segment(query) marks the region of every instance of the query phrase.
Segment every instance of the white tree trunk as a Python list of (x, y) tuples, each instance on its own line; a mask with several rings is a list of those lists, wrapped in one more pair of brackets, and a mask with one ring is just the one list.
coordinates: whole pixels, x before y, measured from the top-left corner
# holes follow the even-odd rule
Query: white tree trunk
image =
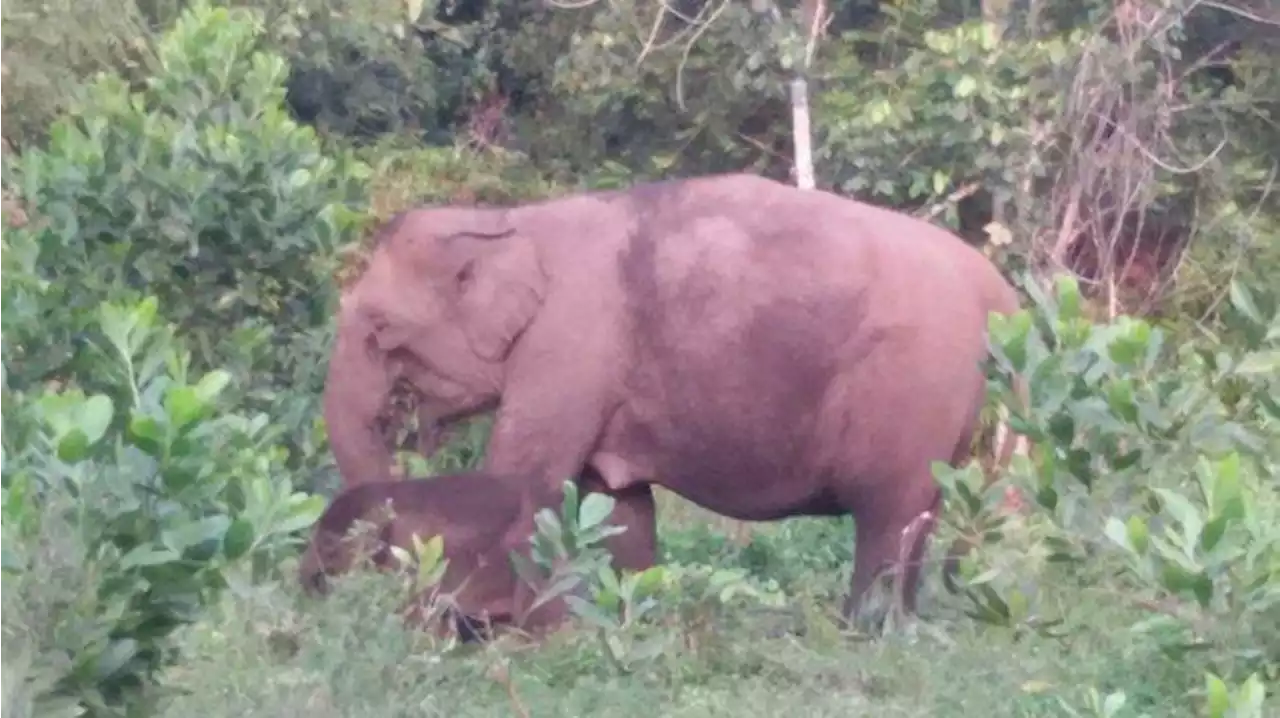
[(797, 186), (801, 189), (810, 190), (816, 186), (812, 149), (811, 123), (807, 75), (825, 19), (825, 0), (804, 0), (803, 15), (808, 31), (805, 56), (790, 84), (790, 99), (792, 107), (794, 160), (794, 175)]
[(807, 80), (802, 76), (797, 76), (790, 82), (790, 96), (792, 108), (793, 124), (794, 170), (796, 184), (801, 189), (813, 189), (815, 185), (814, 168), (812, 154), (810, 116), (808, 100), (808, 89)]

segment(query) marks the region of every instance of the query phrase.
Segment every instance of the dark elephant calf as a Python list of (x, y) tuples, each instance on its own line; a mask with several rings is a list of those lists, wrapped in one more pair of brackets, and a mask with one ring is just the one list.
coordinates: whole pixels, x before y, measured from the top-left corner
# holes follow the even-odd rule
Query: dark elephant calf
[[(391, 551), (392, 545), (412, 552), (414, 534), (423, 542), (439, 534), (443, 540), (443, 556), (449, 563), (440, 583), (431, 590), (451, 594), (455, 608), (444, 613), (464, 641), (478, 639), (477, 628), (486, 624), (518, 626), (533, 633), (551, 627), (564, 617), (563, 604), (557, 600), (542, 605), (531, 615), (523, 615), (533, 599), (533, 590), (518, 579), (509, 561), (507, 550), (527, 544), (527, 536), (508, 535), (521, 514), (522, 492), (531, 489), (531, 482), (518, 478), (511, 480), (480, 472), (358, 484), (339, 492), (316, 524), (310, 543), (300, 562), (300, 580), (307, 593), (328, 594), (327, 577), (347, 572), (364, 556), (379, 568), (395, 568), (398, 563)], [(372, 525), (371, 531), (352, 530), (358, 520)], [(419, 604), (409, 614), (422, 620)], [(448, 631), (448, 624), (437, 627)]]

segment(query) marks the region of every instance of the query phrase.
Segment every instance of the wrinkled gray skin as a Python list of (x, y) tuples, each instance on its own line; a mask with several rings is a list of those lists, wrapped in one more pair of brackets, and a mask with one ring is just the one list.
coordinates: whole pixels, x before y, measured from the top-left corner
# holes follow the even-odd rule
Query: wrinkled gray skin
[[(644, 568), (655, 561), (653, 483), (720, 514), (744, 521), (853, 514), (856, 525), (855, 566), (844, 614), (850, 617), (881, 568), (906, 557), (904, 608), (914, 610), (920, 558), (933, 522), (926, 522), (900, 557), (899, 538), (915, 517), (939, 505), (930, 463), (967, 461), (984, 396), (983, 360), (988, 312), (1016, 311), (1016, 293), (984, 256), (941, 228), (896, 212), (750, 175), (726, 175), (639, 185), (627, 191), (589, 193), (504, 209), (442, 207), (405, 212), (383, 227), (366, 272), (344, 296), (324, 401), (335, 461), (348, 482), (386, 478), (391, 459), (374, 423), (395, 375), (404, 375), (422, 392), (424, 410), (440, 425), (497, 406), (483, 470), (529, 476), (550, 486), (585, 473), (590, 488), (608, 491), (619, 500), (614, 520), (629, 529), (611, 544), (619, 567)], [(536, 506), (526, 506), (521, 520), (531, 533)]]

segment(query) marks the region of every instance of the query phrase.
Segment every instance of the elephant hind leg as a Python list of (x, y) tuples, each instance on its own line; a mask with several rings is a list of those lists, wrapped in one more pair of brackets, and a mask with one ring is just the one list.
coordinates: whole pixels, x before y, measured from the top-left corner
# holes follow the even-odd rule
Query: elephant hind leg
[(895, 574), (892, 584), (895, 596), (900, 596), (899, 608), (906, 614), (915, 613), (922, 563), (928, 540), (936, 526), (940, 495), (930, 476), (927, 484), (917, 484), (917, 490), (898, 495), (895, 502), (887, 502), (855, 513), (855, 540), (854, 563), (849, 592), (842, 613), (846, 623), (852, 622), (863, 607), (869, 591), (879, 576), (887, 569)]

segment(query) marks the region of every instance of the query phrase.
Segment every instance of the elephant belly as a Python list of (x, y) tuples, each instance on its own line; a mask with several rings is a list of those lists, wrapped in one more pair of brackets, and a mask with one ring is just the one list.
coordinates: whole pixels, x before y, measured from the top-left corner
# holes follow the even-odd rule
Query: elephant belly
[[(767, 521), (796, 515), (836, 515), (845, 513), (828, 474), (815, 467), (807, 441), (802, 440), (803, 433), (772, 426), (769, 421), (748, 421), (752, 416), (715, 411), (708, 421), (638, 421), (638, 416), (613, 425), (622, 431), (610, 432), (591, 462), (613, 490), (622, 490), (637, 483), (655, 483), (709, 510), (739, 520)], [(811, 420), (795, 417), (802, 427), (811, 426)]]

